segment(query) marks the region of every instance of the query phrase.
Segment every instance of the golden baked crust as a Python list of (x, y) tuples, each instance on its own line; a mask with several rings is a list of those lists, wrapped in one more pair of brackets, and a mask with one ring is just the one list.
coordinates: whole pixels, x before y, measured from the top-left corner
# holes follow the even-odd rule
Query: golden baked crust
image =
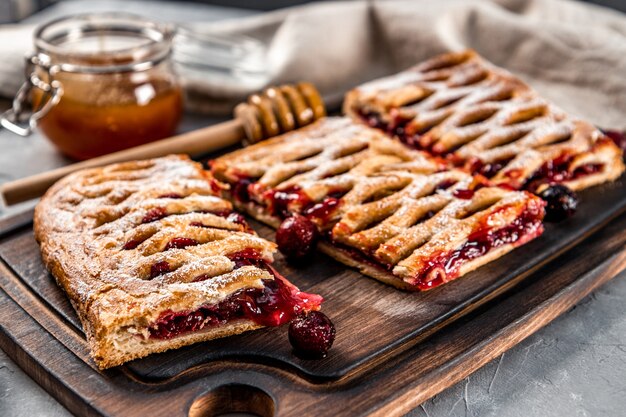
[[(231, 198), (236, 206), (275, 228), (283, 218), (295, 213), (304, 215), (327, 236), (320, 249), (331, 256), (379, 280), (403, 289), (427, 289), (456, 278), (542, 234), (543, 202), (533, 194), (490, 186), (459, 169), (445, 170), (441, 161), (409, 148), (371, 129), (344, 118), (327, 118), (308, 127), (232, 153), (212, 162), (213, 172), (219, 178), (230, 183), (233, 191)], [(509, 235), (494, 241), (488, 241), (491, 235), (498, 236), (508, 230)], [(469, 245), (481, 245), (481, 253), (468, 251)]]
[[(253, 288), (264, 289), (267, 283), (277, 278), (270, 269), (257, 265), (261, 262), (271, 262), (276, 245), (257, 236), (237, 214), (232, 215), (230, 203), (215, 195), (221, 187), (202, 167), (185, 156), (170, 156), (163, 158), (118, 164), (78, 172), (61, 180), (48, 191), (35, 210), (34, 230), (45, 264), (68, 295), (80, 318), (87, 335), (93, 357), (99, 367), (106, 368), (152, 353), (261, 327), (256, 321), (244, 316), (226, 320), (218, 326), (203, 324), (198, 330), (164, 338), (152, 337), (159, 320), (167, 313), (188, 314), (206, 306), (217, 305), (239, 291)], [(238, 264), (238, 260), (254, 257), (254, 261)], [(316, 308), (316, 299), (304, 308)], [(293, 287), (280, 277), (281, 284)]]
[(493, 182), (533, 191), (542, 189), (549, 183), (562, 183), (575, 190), (614, 180), (625, 171), (621, 150), (605, 135), (589, 123), (570, 116), (553, 104), (542, 98), (533, 90), (512, 74), (489, 63), (472, 50), (437, 56), (400, 73), (364, 84), (348, 93), (344, 102), (344, 112), (356, 120), (360, 120), (393, 134), (409, 145), (436, 155), (443, 155), (452, 163), (473, 172), (489, 176)]

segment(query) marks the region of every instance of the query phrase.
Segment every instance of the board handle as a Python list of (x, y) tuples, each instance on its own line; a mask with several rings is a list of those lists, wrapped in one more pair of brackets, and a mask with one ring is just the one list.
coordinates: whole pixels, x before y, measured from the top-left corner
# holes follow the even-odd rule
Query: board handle
[(238, 105), (235, 110), (235, 119), (168, 138), (91, 159), (3, 184), (0, 188), (0, 201), (8, 206), (41, 197), (52, 184), (67, 175), (82, 169), (98, 167), (110, 164), (134, 160), (155, 158), (174, 153), (183, 153), (193, 155), (199, 155), (212, 152), (241, 143), (254, 143), (311, 123), (326, 115), (325, 106), (317, 89), (311, 83), (299, 83), (295, 85), (285, 85), (268, 88), (261, 93), (250, 96), (246, 102)]

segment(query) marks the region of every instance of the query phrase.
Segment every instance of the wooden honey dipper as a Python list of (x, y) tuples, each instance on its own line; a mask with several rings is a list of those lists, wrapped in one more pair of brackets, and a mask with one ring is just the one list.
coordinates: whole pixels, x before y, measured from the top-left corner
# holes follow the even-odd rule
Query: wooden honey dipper
[(294, 85), (285, 85), (267, 88), (261, 93), (251, 95), (247, 101), (236, 106), (233, 120), (228, 121), (168, 138), (91, 159), (3, 184), (0, 188), (0, 201), (4, 201), (5, 205), (12, 205), (42, 196), (49, 187), (61, 178), (78, 170), (133, 160), (154, 158), (174, 153), (184, 153), (192, 155), (201, 155), (240, 143), (251, 144), (306, 125), (326, 115), (325, 105), (317, 89), (311, 83), (301, 82)]

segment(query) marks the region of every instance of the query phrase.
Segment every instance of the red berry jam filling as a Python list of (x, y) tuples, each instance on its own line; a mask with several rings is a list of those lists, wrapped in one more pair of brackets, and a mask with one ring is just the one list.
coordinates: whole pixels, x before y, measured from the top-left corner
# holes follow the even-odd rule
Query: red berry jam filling
[(269, 210), (272, 215), (283, 218), (289, 217), (292, 213), (300, 213), (310, 219), (323, 224), (330, 220), (330, 219), (341, 203), (341, 198), (346, 194), (348, 190), (338, 190), (330, 191), (326, 197), (320, 202), (314, 202), (297, 186), (291, 186), (283, 189), (266, 191), (264, 195), (269, 202)]
[(235, 269), (240, 268), (244, 266), (252, 265), (260, 267), (265, 267), (267, 263), (262, 257), (261, 253), (253, 248), (248, 248), (241, 251), (236, 252), (229, 255), (228, 254), (228, 258), (232, 260), (235, 264)]
[(166, 261), (161, 261), (156, 263), (151, 266), (150, 275), (150, 279), (153, 279), (159, 276), (171, 271), (169, 263)]
[(209, 185), (211, 189), (211, 190), (214, 194), (218, 195), (220, 194), (222, 190), (226, 189), (224, 184), (220, 183), (220, 182), (213, 178), (209, 178)]
[(329, 196), (320, 202), (309, 206), (303, 211), (303, 215), (312, 220), (318, 220), (322, 224), (326, 224), (339, 207), (341, 204), (340, 198)]
[(272, 216), (284, 219), (295, 213), (300, 213), (313, 220), (318, 220), (322, 223), (326, 223), (341, 203), (340, 199), (350, 190), (331, 190), (323, 200), (319, 202), (313, 201), (296, 185), (278, 189), (268, 189), (262, 184), (253, 181), (250, 177), (242, 177), (232, 184), (233, 196), (238, 202), (244, 203), (253, 202), (256, 204), (260, 204), (250, 196), (261, 196), (260, 201), (266, 201), (265, 205), (267, 210)]
[(194, 239), (190, 238), (182, 237), (177, 237), (170, 240), (166, 245), (164, 249), (166, 251), (172, 249), (183, 249), (190, 246), (195, 246), (200, 243)]
[[(439, 254), (428, 261), (420, 272), (408, 282), (421, 290), (431, 289), (458, 277), (461, 266), (470, 261), (483, 256), (492, 250), (508, 244), (521, 245), (543, 234), (543, 226), (542, 221), (544, 214), (544, 203), (540, 201), (532, 201), (516, 219), (508, 225), (494, 231), (488, 224), (487, 218), (481, 223), (473, 233), (469, 235), (467, 241), (457, 249)], [(505, 210), (506, 206), (499, 209)]]
[(441, 182), (435, 187), (435, 191), (442, 190), (446, 190), (458, 182), (455, 180), (445, 180)]
[(542, 184), (554, 184), (573, 180), (600, 172), (603, 168), (603, 164), (584, 164), (571, 171), (569, 165), (574, 156), (573, 155), (563, 154), (557, 158), (546, 163), (529, 178), (524, 185), (523, 188), (528, 190), (534, 193)]
[(603, 168), (603, 164), (585, 164), (576, 168), (571, 175), (573, 179), (575, 179), (586, 176), (594, 174), (600, 172)]
[(196, 277), (191, 281), (194, 282), (199, 282), (208, 280), (212, 278), (213, 278), (213, 276), (208, 274), (203, 274)]
[(123, 247), (123, 250), (130, 250), (134, 249), (138, 246), (144, 241), (142, 240), (136, 239), (132, 239), (125, 243)]
[(171, 193), (167, 194), (163, 194), (158, 196), (157, 198), (161, 198), (178, 199), (182, 199), (183, 197), (183, 196), (177, 193)]
[(166, 210), (164, 208), (160, 207), (156, 207), (149, 210), (143, 218), (141, 223), (148, 223), (156, 221), (161, 219), (167, 216), (168, 214)]
[(178, 312), (166, 311), (148, 328), (150, 337), (154, 339), (168, 339), (207, 328), (219, 326), (235, 320), (251, 320), (260, 325), (267, 326), (277, 326), (287, 323), (299, 314), (306, 311), (317, 310), (323, 300), (321, 296), (301, 292), (294, 286), (281, 277), (271, 266), (266, 265), (267, 270), (274, 275), (274, 280), (264, 280), (263, 288), (248, 288), (240, 290), (218, 304), (206, 305), (192, 311), (182, 311)]
[(383, 131), (391, 135), (397, 136), (400, 141), (415, 149), (425, 149), (421, 141), (421, 135), (426, 132), (417, 131), (411, 123), (413, 117), (403, 115), (394, 108), (389, 113), (389, 117), (390, 121), (386, 121), (379, 112), (372, 111), (360, 110), (359, 115), (364, 122), (369, 126)]
[(382, 117), (380, 113), (373, 111), (367, 111), (361, 108), (358, 113), (362, 120), (370, 127), (382, 130), (386, 132), (391, 133), (388, 129), (389, 129), (389, 125)]
[(487, 178), (492, 178), (501, 170), (511, 162), (512, 158), (505, 159), (489, 163), (485, 163), (477, 158), (471, 158), (465, 165), (466, 169), (474, 174), (478, 174), (482, 175)]
[(254, 182), (248, 178), (239, 178), (232, 186), (232, 194), (234, 199), (241, 203), (246, 203), (250, 201), (250, 196), (248, 188)]
[(472, 199), (475, 193), (475, 190), (467, 189), (457, 189), (452, 193), (454, 197), (467, 200)]
[(291, 186), (281, 189), (272, 189), (265, 192), (265, 196), (270, 203), (268, 209), (271, 214), (278, 217), (288, 217), (293, 210), (297, 212), (311, 203), (310, 199), (304, 194), (298, 186)]

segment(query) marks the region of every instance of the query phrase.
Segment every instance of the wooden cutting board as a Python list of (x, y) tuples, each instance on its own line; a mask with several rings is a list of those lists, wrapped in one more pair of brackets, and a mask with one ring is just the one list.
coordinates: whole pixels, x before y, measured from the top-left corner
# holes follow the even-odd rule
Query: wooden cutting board
[[(326, 299), (323, 309), (337, 326), (337, 338), (329, 356), (322, 360), (301, 360), (292, 354), (284, 326), (204, 343), (152, 356), (103, 372), (98, 370), (89, 358), (86, 342), (76, 315), (65, 296), (44, 268), (33, 236), (31, 211), (0, 222), (0, 346), (32, 377), (71, 411), (79, 415), (211, 416), (229, 412), (251, 412), (263, 416), (401, 416), (434, 395), (462, 379), (572, 307), (581, 298), (626, 268), (626, 180), (581, 192), (582, 204), (575, 218), (548, 227), (544, 236), (492, 263), (446, 285), (424, 293), (401, 292), (366, 277), (320, 254), (307, 265), (294, 268), (278, 257), (277, 268), (302, 289), (322, 294)], [(273, 230), (251, 221), (260, 235), (273, 239)]]

